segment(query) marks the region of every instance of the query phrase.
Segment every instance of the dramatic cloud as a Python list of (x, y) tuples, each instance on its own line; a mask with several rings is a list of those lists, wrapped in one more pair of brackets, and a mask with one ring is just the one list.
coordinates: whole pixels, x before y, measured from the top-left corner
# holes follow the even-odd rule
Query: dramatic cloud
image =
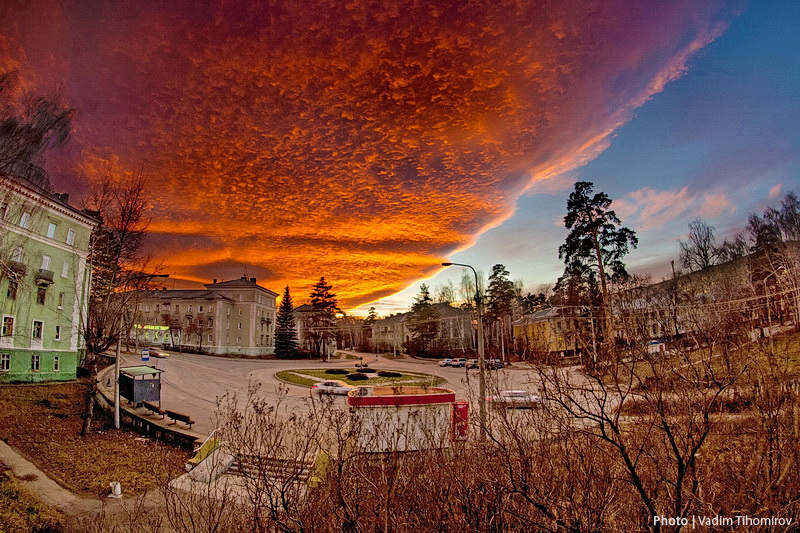
[(19, 3), (5, 10), (0, 50), (8, 57), (0, 65), (19, 64), (41, 78), (40, 88), (61, 84), (80, 112), (71, 149), (50, 167), (56, 181), (65, 174), (75, 187), (110, 169), (123, 173), (142, 168), (153, 177), (153, 249), (173, 275), (196, 281), (240, 275), (243, 264), (266, 273), (265, 283), (276, 290), (286, 282), (300, 295), (321, 275), (333, 282), (345, 305), (355, 305), (396, 292), (415, 279), (432, 272), (446, 255), (471, 244), (477, 235), (511, 215), (516, 198), (537, 180), (557, 177), (590, 160), (608, 146), (612, 132), (631, 117), (633, 110), (685, 71), (691, 55), (719, 35), (729, 14), (711, 2), (534, 2), (500, 1), (342, 2), (332, 1), (222, 2), (198, 9), (194, 3), (116, 4), (76, 1)]
[(658, 191), (647, 187), (629, 193), (624, 198), (614, 201), (612, 206), (618, 216), (625, 222), (629, 219), (638, 229), (647, 230), (658, 228), (673, 220), (688, 213), (704, 218), (716, 218), (726, 211), (731, 212), (735, 211), (735, 207), (724, 193), (715, 193), (689, 194), (688, 187), (684, 187), (679, 190), (664, 190)]

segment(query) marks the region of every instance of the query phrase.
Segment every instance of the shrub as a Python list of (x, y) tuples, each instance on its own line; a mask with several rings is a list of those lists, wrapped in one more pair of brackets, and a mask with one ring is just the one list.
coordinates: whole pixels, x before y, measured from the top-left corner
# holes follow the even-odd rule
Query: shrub
[(402, 377), (402, 373), (391, 371), (378, 371), (378, 376), (382, 377), (393, 378), (397, 378)]
[(348, 375), (347, 378), (348, 379), (352, 381), (360, 381), (370, 379), (364, 373), (356, 372), (358, 373), (353, 373)]
[(336, 375), (345, 375), (349, 373), (349, 370), (345, 369), (338, 368), (334, 368), (332, 369), (328, 369), (324, 372), (327, 374)]

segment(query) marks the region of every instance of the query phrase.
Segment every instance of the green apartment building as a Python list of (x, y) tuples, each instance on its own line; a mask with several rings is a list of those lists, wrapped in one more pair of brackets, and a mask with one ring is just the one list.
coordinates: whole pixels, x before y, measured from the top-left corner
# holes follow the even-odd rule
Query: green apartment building
[(27, 382), (75, 379), (79, 358), (84, 351), (82, 327), (86, 317), (91, 270), (87, 264), (90, 236), (96, 221), (69, 204), (67, 194), (53, 194), (23, 179), (0, 175), (0, 320), (0, 382)]

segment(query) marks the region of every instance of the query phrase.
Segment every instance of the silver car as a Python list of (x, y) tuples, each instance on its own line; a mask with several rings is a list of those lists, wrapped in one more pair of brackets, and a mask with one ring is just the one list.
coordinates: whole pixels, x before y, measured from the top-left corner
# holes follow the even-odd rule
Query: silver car
[(318, 382), (311, 387), (311, 392), (321, 394), (346, 395), (355, 387), (347, 384), (339, 380), (328, 380), (326, 381)]

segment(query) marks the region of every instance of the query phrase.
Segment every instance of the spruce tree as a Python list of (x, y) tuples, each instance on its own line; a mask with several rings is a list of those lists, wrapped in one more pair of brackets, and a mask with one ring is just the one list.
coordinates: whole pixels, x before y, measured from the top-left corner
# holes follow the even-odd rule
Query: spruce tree
[(294, 357), (297, 353), (298, 349), (297, 332), (295, 326), (295, 321), (293, 311), (293, 307), (289, 287), (287, 284), (276, 317), (275, 346), (275, 355), (280, 358), (287, 358)]

